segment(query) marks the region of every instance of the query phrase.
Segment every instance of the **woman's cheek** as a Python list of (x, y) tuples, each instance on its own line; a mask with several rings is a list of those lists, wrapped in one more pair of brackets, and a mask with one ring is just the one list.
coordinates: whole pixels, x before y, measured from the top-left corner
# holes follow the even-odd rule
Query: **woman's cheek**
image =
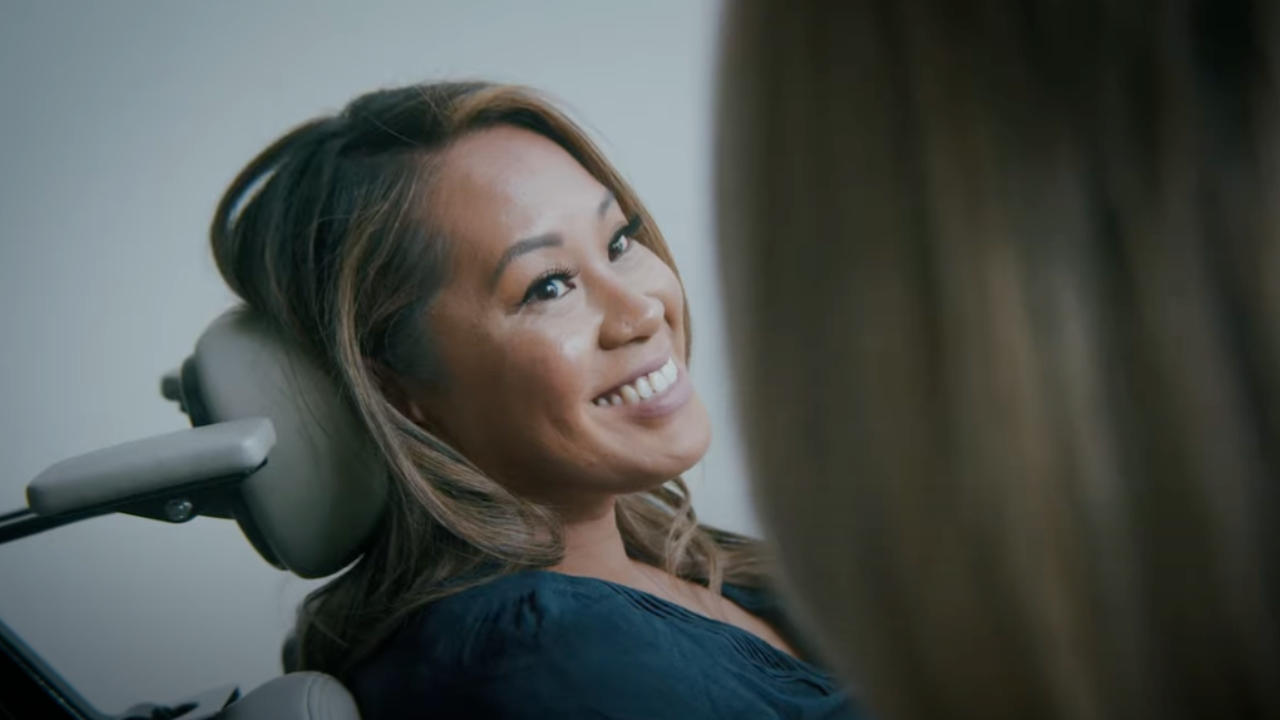
[(506, 349), (505, 356), (508, 381), (503, 384), (513, 389), (516, 395), (527, 398), (532, 396), (542, 403), (554, 404), (559, 400), (579, 400), (592, 376), (590, 362), (593, 344), (587, 333), (572, 332), (563, 328), (533, 337), (527, 335), (514, 340)]

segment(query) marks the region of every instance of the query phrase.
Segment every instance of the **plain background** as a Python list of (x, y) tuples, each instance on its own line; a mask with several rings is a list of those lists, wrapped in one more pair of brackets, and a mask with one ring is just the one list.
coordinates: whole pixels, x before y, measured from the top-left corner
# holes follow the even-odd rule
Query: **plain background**
[[(694, 376), (718, 431), (711, 452), (691, 476), (702, 519), (739, 531), (757, 533), (732, 422), (711, 237), (710, 148), (715, 49), (720, 9), (718, 0), (409, 0), (347, 1), (0, 0), (0, 510), (22, 506), (25, 484), (50, 464), (79, 453), (184, 427), (186, 419), (157, 393), (159, 378), (185, 358), (202, 328), (232, 302), (210, 259), (205, 232), (216, 200), (238, 169), (281, 132), (366, 90), (430, 79), (478, 77), (529, 84), (553, 93), (588, 128), (639, 191), (665, 230), (688, 286), (696, 333)], [(178, 526), (111, 516), (0, 547), (0, 616), (99, 708), (115, 713), (139, 701), (170, 702), (233, 681), (247, 691), (279, 673), (279, 648), (298, 599), (314, 586), (266, 566), (231, 523), (205, 519)]]

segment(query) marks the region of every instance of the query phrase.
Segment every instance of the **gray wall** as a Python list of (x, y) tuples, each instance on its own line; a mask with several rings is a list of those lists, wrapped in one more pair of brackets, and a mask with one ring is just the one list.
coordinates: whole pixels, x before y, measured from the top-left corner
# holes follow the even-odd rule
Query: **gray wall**
[[(717, 423), (717, 441), (693, 479), (703, 518), (743, 532), (757, 529), (746, 497), (738, 442), (730, 426), (723, 340), (712, 265), (709, 159), (711, 95), (719, 6), (717, 0), (570, 0), (174, 2), (131, 0), (0, 0), (0, 490), (0, 509), (22, 505), (25, 482), (63, 457), (185, 426), (183, 416), (158, 396), (158, 378), (184, 358), (202, 327), (233, 301), (214, 270), (204, 235), (216, 198), (237, 170), (261, 147), (292, 125), (375, 87), (433, 78), (475, 76), (533, 84), (556, 94), (587, 122), (663, 224), (689, 285), (697, 336), (695, 377)], [(112, 713), (141, 700), (170, 701), (231, 681), (249, 689), (277, 674), (278, 648), (297, 600), (311, 585), (268, 568), (231, 524), (207, 519), (176, 527), (133, 518), (103, 518), (0, 548), (0, 615), (96, 704)]]

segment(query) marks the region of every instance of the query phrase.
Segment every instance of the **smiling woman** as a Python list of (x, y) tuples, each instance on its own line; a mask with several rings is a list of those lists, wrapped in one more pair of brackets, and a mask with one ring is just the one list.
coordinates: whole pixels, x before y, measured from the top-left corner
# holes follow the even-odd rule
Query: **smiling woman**
[(634, 192), (573, 123), (530, 90), (479, 83), (445, 83), (369, 93), (338, 114), (296, 128), (250, 163), (224, 196), (212, 227), (213, 250), (226, 281), (251, 307), (313, 352), (336, 378), (381, 450), (394, 479), (390, 508), (372, 545), (352, 568), (307, 599), (299, 617), (302, 666), (338, 675), (351, 687), (366, 719), (458, 713), (467, 717), (849, 717), (853, 711), (844, 695), (813, 664), (768, 592), (762, 550), (755, 541), (698, 524), (680, 475), (700, 460), (711, 440), (709, 418), (688, 376), (690, 331), (684, 290), (665, 240)]

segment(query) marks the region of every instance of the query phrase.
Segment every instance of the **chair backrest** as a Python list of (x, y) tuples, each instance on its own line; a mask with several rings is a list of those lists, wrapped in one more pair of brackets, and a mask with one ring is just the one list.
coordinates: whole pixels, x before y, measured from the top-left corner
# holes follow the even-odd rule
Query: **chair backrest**
[(205, 330), (181, 372), (182, 406), (196, 426), (251, 417), (266, 417), (272, 421), (278, 439), (264, 467), (249, 477), (242, 487), (242, 504), (232, 513), (250, 541), (269, 563), (310, 579), (334, 574), (358, 558), (382, 515), (387, 495), (387, 469), (375, 445), (335, 383), (311, 356), (278, 334), (262, 318), (242, 306), (221, 315)]

